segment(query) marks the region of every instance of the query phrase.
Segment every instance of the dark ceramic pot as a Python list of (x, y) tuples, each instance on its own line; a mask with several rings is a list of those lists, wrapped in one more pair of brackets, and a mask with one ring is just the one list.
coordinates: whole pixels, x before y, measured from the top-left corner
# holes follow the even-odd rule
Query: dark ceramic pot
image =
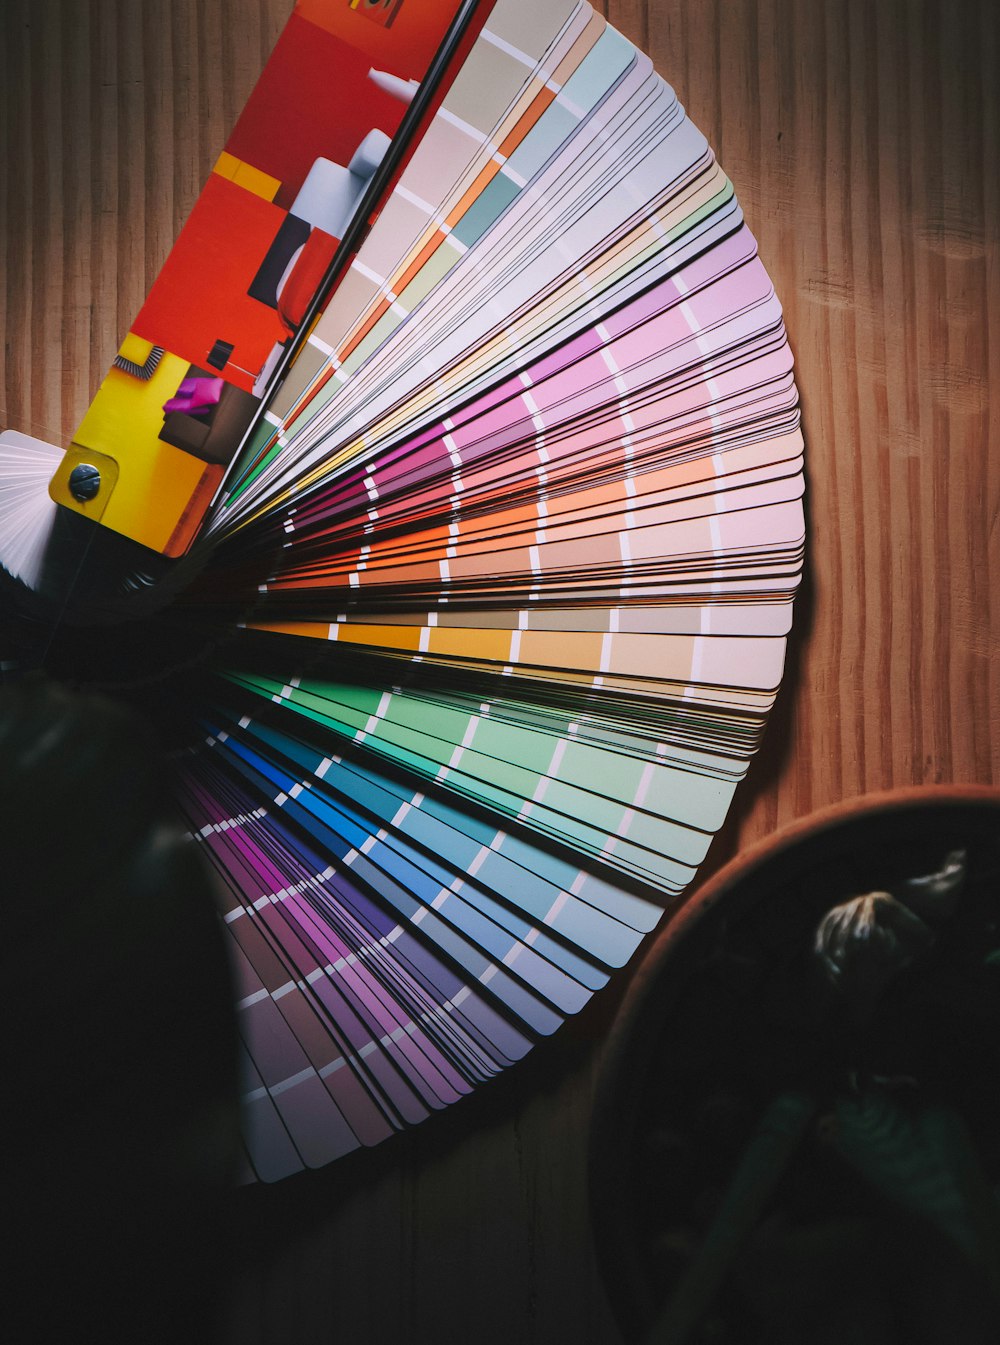
[[(591, 1207), (598, 1258), (618, 1324), (627, 1340), (643, 1338), (684, 1271), (768, 1100), (806, 1078), (811, 1085), (851, 1069), (851, 1059), (821, 1022), (812, 940), (819, 918), (841, 900), (935, 870), (948, 852), (963, 847), (969, 856), (963, 904), (944, 937), (954, 996), (927, 1000), (926, 986), (944, 974), (919, 964), (903, 977), (873, 1038), (871, 1069), (934, 1076), (934, 1084), (986, 1131), (979, 1153), (995, 1178), (1000, 1166), (1000, 1096), (994, 1063), (1000, 1040), (1000, 974), (990, 962), (985, 997), (965, 994), (985, 965), (990, 948), (1000, 944), (1000, 789), (945, 786), (899, 790), (846, 802), (802, 819), (736, 858), (697, 891), (668, 921), (640, 965), (602, 1055), (593, 1115), (590, 1155)], [(841, 1172), (823, 1170), (821, 1157), (782, 1198), (800, 1210), (823, 1200), (843, 1207), (823, 1214), (823, 1227), (871, 1228), (871, 1209), (858, 1216)], [(690, 1340), (753, 1341), (762, 1338), (748, 1317), (740, 1329), (741, 1291), (729, 1284), (706, 1324)], [(951, 1329), (941, 1339), (966, 1339)]]

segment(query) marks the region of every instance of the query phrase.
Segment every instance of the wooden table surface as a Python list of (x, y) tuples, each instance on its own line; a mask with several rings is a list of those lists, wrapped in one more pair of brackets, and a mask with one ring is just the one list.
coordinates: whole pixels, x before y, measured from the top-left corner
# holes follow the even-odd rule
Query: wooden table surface
[[(706, 867), (816, 807), (872, 790), (939, 781), (996, 783), (1000, 774), (1000, 591), (993, 582), (1000, 563), (1000, 251), (998, 245), (1000, 9), (985, 0), (621, 0), (607, 4), (610, 19), (654, 58), (731, 176), (783, 306), (802, 396), (807, 452), (808, 565), (788, 653), (786, 681), (763, 746)], [(305, 1181), (243, 1194), (232, 1250), (219, 1249), (226, 1296), (224, 1339), (242, 1342), (348, 1341), (609, 1342), (617, 1338), (592, 1257), (585, 1193), (585, 1147), (592, 1084), (620, 986), (510, 1077), (421, 1131)], [(3, 356), (0, 424), (64, 442), (72, 432), (169, 248), (291, 7), (285, 0), (3, 0), (0, 28), (5, 67), (0, 184)]]

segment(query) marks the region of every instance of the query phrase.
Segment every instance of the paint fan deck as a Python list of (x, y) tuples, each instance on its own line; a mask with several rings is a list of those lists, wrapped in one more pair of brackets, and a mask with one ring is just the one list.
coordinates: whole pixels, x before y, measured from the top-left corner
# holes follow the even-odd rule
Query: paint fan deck
[[(780, 309), (730, 184), (675, 95), (646, 58), (583, 2), (481, 4), (362, 234), (308, 318), (278, 379), (255, 383), (262, 409), (214, 481), (214, 499), (188, 549), (194, 579), (180, 605), (204, 611), (238, 581), (252, 590), (240, 636), (169, 687), (161, 713), (178, 728), (177, 794), (187, 825), (215, 872), (236, 975), (246, 1083), (247, 1175), (271, 1181), (378, 1141), (448, 1106), (520, 1058), (607, 983), (692, 880), (758, 745), (779, 684), (804, 547), (802, 443), (797, 392)], [(19, 484), (53, 469), (43, 452), (6, 447), (0, 465)], [(365, 16), (377, 40), (420, 1), (403, 0)], [(6, 489), (0, 523), (23, 529), (21, 500)]]

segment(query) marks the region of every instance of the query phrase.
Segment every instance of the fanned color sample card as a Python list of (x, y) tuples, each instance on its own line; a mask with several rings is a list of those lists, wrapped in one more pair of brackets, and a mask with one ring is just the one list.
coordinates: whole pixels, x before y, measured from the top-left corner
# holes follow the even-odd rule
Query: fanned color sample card
[(780, 309), (727, 177), (653, 65), (585, 3), (301, 0), (209, 183), (65, 457), (16, 432), (0, 436), (0, 558), (47, 617), (46, 658), (87, 678), (103, 657), (164, 728), (186, 825), (215, 872), (236, 975), (244, 1059), (247, 1174), (271, 1181), (378, 1141), (457, 1100), (522, 1056), (599, 991), (692, 880), (757, 747), (778, 687), (804, 545), (802, 444), (797, 393)]

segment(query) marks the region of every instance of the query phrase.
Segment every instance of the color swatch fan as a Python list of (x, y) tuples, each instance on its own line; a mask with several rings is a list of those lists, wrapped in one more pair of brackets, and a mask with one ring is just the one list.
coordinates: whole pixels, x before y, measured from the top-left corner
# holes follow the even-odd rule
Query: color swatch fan
[[(241, 122), (36, 513), (29, 484), (46, 475), (44, 445), (2, 436), (4, 562), (50, 611), (46, 648), (67, 663), (110, 649), (174, 750), (179, 806), (215, 871), (240, 986), (248, 1171), (267, 1181), (332, 1160), (442, 1109), (518, 1059), (605, 985), (692, 879), (755, 751), (778, 686), (804, 544), (799, 406), (780, 309), (725, 174), (652, 63), (584, 3), (376, 4), (300, 0)], [(21, 524), (44, 530), (58, 583), (72, 573), (72, 599), (59, 603)], [(325, 40), (335, 42), (344, 79), (309, 85)], [(301, 111), (275, 103), (274, 89), (301, 90)], [(178, 666), (146, 691), (168, 645)]]

